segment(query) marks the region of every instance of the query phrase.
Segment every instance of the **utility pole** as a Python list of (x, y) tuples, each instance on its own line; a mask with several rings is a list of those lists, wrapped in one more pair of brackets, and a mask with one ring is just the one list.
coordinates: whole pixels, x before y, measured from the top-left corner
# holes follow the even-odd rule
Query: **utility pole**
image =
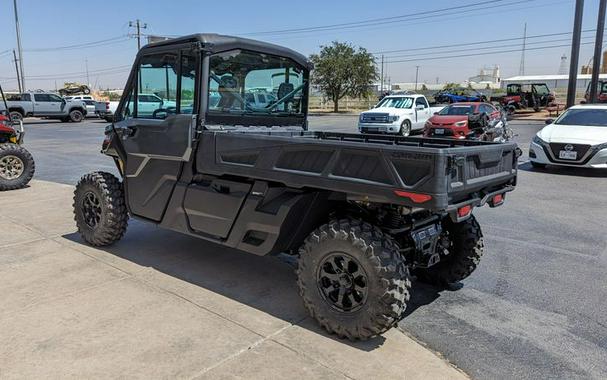
[(521, 76), (525, 75), (525, 57), (526, 43), (526, 39), (527, 23), (525, 23), (524, 26), (523, 42), (521, 59), (519, 71), (519, 75)]
[(417, 64), (416, 69), (415, 86), (415, 91), (417, 91), (418, 81), (419, 66)]
[(381, 58), (381, 72), (380, 91), (381, 95), (383, 95), (384, 89), (384, 56), (382, 53)]
[(147, 24), (145, 23), (141, 24), (140, 20), (136, 18), (136, 21), (130, 21), (129, 23), (129, 27), (135, 27), (136, 29), (136, 33), (138, 50), (142, 49), (141, 48), (141, 29), (147, 29)]
[(571, 58), (570, 63), (569, 78), (566, 107), (568, 108), (574, 105), (575, 101), (577, 82), (577, 76), (579, 57), (583, 12), (584, 0), (576, 0), (573, 34), (572, 39)]
[(25, 81), (25, 77), (23, 65), (23, 54), (21, 42), (20, 29), (18, 17), (17, 0), (13, 0), (14, 8), (15, 24), (16, 30), (17, 46), (19, 53), (19, 63), (21, 78), (21, 85), (24, 92), (26, 89)]
[(89, 86), (90, 86), (90, 82), (88, 66), (88, 58), (85, 58), (85, 62), (86, 78), (86, 85)]
[(13, 49), (13, 53), (15, 66), (18, 84), (18, 88), (20, 93), (24, 92), (21, 85), (21, 81), (20, 74), (18, 66), (18, 60), (16, 54), (15, 49)]
[(592, 76), (590, 90), (590, 103), (597, 103), (598, 81), (599, 77), (601, 60), (603, 40), (603, 36), (605, 21), (605, 16), (607, 5), (607, 0), (600, 0), (598, 15), (597, 27), (595, 43), (594, 56), (592, 70)]

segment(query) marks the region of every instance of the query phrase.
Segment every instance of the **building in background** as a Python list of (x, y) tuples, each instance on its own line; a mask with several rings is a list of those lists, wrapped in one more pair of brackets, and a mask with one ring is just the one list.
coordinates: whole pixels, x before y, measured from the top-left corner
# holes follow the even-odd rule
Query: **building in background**
[[(566, 90), (569, 82), (569, 75), (560, 75), (556, 74), (554, 75), (531, 75), (517, 76), (506, 78), (501, 81), (501, 87), (504, 88), (511, 83), (529, 84), (536, 83), (546, 83), (551, 90)], [(576, 89), (585, 91), (591, 79), (591, 74), (579, 74), (577, 77)], [(598, 77), (602, 80), (607, 80), (607, 73), (601, 74)]]
[(479, 74), (471, 77), (468, 80), (465, 84), (466, 88), (469, 85), (474, 88), (499, 88), (501, 80), (500, 69), (499, 65), (496, 65), (492, 67), (484, 67), (479, 70)]

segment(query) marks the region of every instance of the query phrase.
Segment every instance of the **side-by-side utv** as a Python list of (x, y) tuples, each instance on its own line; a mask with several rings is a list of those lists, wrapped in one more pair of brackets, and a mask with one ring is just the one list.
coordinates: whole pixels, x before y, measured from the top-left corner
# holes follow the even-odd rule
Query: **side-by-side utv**
[[(112, 124), (106, 130), (102, 151), (114, 160), (122, 179), (101, 171), (84, 175), (76, 187), (73, 208), (78, 229), (84, 240), (97, 247), (112, 244), (124, 236), (129, 216), (211, 242), (259, 255), (286, 253), (299, 257), (297, 273), (301, 297), (310, 314), (328, 331), (349, 339), (365, 339), (386, 331), (400, 319), (409, 299), (412, 274), (423, 280), (442, 285), (462, 281), (474, 271), (484, 250), (481, 229), (471, 212), (478, 206), (501, 206), (516, 184), (518, 151), (516, 144), (307, 131), (307, 112), (311, 64), (305, 57), (287, 48), (251, 40), (211, 34), (198, 34), (150, 44), (139, 51)], [(152, 104), (147, 101), (152, 96), (163, 100)]]
[(0, 85), (0, 95), (3, 107), (0, 113), (0, 191), (13, 190), (23, 188), (29, 183), (33, 176), (35, 171), (35, 164), (32, 155), (22, 145), (24, 137), (24, 130), (22, 121), (11, 118), (2, 87)]

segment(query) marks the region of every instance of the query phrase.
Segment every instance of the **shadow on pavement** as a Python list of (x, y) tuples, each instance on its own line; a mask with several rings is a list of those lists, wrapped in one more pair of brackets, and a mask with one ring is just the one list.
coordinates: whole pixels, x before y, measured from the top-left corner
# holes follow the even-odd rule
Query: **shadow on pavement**
[[(159, 229), (141, 222), (134, 221), (129, 224), (129, 231), (121, 241), (111, 246), (98, 248), (115, 256), (145, 267), (150, 267), (172, 277), (223, 296), (256, 309), (275, 317), (363, 351), (371, 351), (383, 345), (386, 338), (382, 336), (363, 342), (351, 342), (328, 334), (315, 323), (304, 323), (309, 318), (299, 295), (292, 263), (287, 263), (276, 257), (262, 257), (233, 250), (198, 239), (173, 232)], [(93, 249), (83, 242), (79, 234), (71, 233), (62, 237), (83, 246), (83, 251)]]
[(545, 168), (534, 168), (529, 161), (518, 165), (518, 169), (529, 172), (549, 173), (550, 174), (566, 176), (592, 177), (597, 178), (607, 178), (607, 169), (601, 169), (579, 168), (571, 167), (555, 166), (549, 165)]

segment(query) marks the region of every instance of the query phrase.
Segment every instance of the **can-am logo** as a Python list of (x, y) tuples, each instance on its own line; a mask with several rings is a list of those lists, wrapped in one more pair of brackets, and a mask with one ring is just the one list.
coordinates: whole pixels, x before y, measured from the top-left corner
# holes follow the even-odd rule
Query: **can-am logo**
[(564, 149), (567, 151), (572, 151), (574, 147), (570, 144), (568, 144), (564, 146)]

